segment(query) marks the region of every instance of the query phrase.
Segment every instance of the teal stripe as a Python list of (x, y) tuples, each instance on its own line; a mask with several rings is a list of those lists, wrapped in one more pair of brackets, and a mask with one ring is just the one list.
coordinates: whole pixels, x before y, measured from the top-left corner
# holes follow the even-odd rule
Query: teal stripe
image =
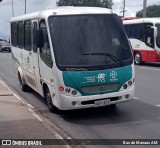
[[(75, 89), (80, 92), (83, 96), (90, 95), (102, 94), (116, 92), (120, 90), (120, 89), (123, 85), (125, 83), (132, 78), (132, 66), (124, 66), (126, 67), (122, 67), (113, 69), (103, 70), (91, 71), (71, 72), (67, 71), (63, 72), (63, 77), (64, 83), (66, 87), (70, 87)], [(108, 84), (114, 84), (117, 83), (120, 85), (118, 87), (112, 90), (103, 91), (86, 93), (87, 92), (83, 92), (81, 88), (87, 86), (105, 85)]]

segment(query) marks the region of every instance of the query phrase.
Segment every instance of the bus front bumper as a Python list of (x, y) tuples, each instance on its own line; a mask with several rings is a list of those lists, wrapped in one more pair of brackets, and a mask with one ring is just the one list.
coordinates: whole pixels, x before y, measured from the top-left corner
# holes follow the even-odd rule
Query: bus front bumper
[(62, 110), (68, 110), (81, 109), (85, 108), (98, 107), (110, 105), (120, 103), (129, 101), (133, 100), (135, 88), (135, 86), (134, 84), (131, 88), (126, 90), (112, 93), (105, 94), (99, 95), (84, 96), (76, 97), (66, 96), (62, 94), (59, 94), (59, 109)]

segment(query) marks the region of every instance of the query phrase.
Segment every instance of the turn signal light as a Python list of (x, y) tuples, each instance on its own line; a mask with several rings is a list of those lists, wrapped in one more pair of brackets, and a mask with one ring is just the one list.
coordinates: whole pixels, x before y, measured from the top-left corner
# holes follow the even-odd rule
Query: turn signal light
[(64, 87), (60, 86), (59, 89), (60, 92), (63, 92), (64, 91)]

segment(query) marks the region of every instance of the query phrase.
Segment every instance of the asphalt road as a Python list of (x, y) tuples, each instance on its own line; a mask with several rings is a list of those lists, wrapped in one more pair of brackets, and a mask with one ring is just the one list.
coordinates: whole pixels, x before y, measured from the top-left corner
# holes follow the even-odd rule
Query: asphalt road
[[(72, 138), (79, 139), (140, 139), (155, 139), (160, 138), (160, 77), (160, 64), (147, 64), (140, 66), (136, 66), (136, 87), (135, 100), (131, 102), (120, 104), (115, 108), (106, 107), (72, 111), (67, 111), (67, 113), (58, 115), (49, 112), (47, 107), (42, 98), (36, 93), (34, 91), (26, 93), (21, 91), (17, 77), (14, 71), (11, 59), (11, 54), (7, 53), (0, 53), (0, 75), (8, 84), (10, 86), (20, 93), (23, 97), (39, 111), (42, 115), (46, 117), (65, 132), (69, 134)], [(138, 146), (138, 148), (145, 147), (147, 146)]]

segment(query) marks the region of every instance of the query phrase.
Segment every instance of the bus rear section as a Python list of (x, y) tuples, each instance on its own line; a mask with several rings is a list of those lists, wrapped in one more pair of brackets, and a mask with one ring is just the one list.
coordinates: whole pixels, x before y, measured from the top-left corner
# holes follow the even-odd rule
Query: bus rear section
[(13, 62), (19, 78), (21, 86), (29, 86), (45, 98), (49, 109), (51, 112), (55, 112), (57, 109), (62, 110), (68, 110), (111, 105), (124, 102), (130, 101), (133, 99), (135, 86), (135, 77), (134, 64), (130, 46), (121, 21), (119, 17), (111, 12), (111, 10), (102, 8), (64, 7), (60, 8), (52, 9), (37, 13), (25, 15), (21, 17), (12, 18), (11, 28), (12, 38), (12, 51)]
[(124, 27), (130, 41), (133, 51), (134, 58), (135, 64), (140, 64), (144, 62), (160, 62), (160, 55), (159, 36), (159, 25), (160, 19), (154, 18), (149, 18), (143, 19), (137, 18), (135, 19), (130, 19), (132, 20), (127, 19), (123, 19), (123, 21)]

